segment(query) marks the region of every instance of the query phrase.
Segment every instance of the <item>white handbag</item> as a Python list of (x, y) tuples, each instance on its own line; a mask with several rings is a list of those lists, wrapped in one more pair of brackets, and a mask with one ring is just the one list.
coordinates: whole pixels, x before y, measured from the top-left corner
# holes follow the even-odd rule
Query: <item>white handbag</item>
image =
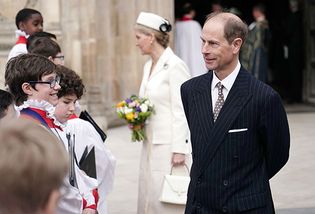
[(172, 165), (171, 173), (164, 176), (164, 179), (161, 194), (159, 199), (161, 202), (184, 205), (186, 204), (188, 188), (190, 182), (189, 171), (187, 165), (185, 165), (186, 168), (188, 172), (188, 176), (172, 175), (173, 167)]

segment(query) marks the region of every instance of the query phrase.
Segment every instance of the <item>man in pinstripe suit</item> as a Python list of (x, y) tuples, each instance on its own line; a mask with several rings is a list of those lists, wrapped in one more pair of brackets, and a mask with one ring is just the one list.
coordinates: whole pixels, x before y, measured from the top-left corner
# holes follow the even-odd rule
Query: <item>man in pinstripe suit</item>
[[(182, 101), (191, 133), (193, 163), (191, 171), (191, 177), (185, 214), (192, 214), (197, 213), (204, 214), (229, 213), (264, 214), (274, 213), (274, 209), (269, 181), (287, 162), (289, 154), (290, 139), (287, 118), (280, 97), (272, 88), (253, 77), (239, 64), (239, 50), (246, 37), (247, 27), (238, 17), (230, 13), (213, 13), (208, 16), (202, 31), (201, 38), (203, 42), (202, 51), (206, 65), (210, 72), (201, 76), (191, 79), (183, 84), (181, 88)], [(223, 87), (216, 87), (218, 82)]]

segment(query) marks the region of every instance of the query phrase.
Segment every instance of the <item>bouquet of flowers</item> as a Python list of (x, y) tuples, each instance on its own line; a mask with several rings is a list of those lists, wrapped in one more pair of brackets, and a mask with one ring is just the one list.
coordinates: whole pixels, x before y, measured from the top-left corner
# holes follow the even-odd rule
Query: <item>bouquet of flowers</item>
[(119, 117), (126, 120), (128, 124), (128, 126), (132, 131), (132, 135), (131, 139), (133, 142), (138, 141), (143, 141), (146, 137), (144, 131), (144, 126), (146, 119), (150, 117), (150, 116), (154, 111), (154, 109), (152, 103), (146, 98), (141, 98), (135, 95), (132, 95), (131, 97), (121, 101), (116, 105), (116, 111)]

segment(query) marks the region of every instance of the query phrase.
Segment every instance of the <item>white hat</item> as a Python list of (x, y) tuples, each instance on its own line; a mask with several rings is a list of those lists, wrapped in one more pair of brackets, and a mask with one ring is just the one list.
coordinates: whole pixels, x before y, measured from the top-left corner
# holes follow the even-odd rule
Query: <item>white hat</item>
[(171, 31), (172, 27), (168, 20), (165, 19), (153, 13), (141, 12), (138, 17), (136, 23), (162, 32), (166, 33)]

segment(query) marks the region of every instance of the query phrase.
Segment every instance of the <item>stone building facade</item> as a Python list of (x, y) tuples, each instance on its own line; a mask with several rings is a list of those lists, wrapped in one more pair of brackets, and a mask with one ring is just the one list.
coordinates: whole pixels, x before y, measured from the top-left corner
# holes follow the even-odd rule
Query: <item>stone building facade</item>
[(25, 7), (33, 8), (39, 10), (42, 14), (44, 18), (44, 30), (56, 34), (60, 45), (65, 56), (65, 65), (78, 72), (83, 79), (86, 86), (86, 93), (81, 103), (84, 109), (87, 109), (105, 129), (109, 126), (117, 124), (117, 119), (113, 105), (120, 100), (125, 98), (133, 94), (137, 94), (142, 76), (142, 70), (146, 57), (141, 55), (135, 44), (135, 39), (133, 29), (137, 16), (140, 11), (154, 12), (174, 22), (174, 2), (167, 0), (92, 0), (88, 1), (80, 0), (52, 0), (48, 1), (42, 0), (0, 0), (0, 6), (2, 9), (0, 15), (0, 88), (4, 87), (3, 81), (5, 65), (9, 51), (14, 44), (16, 39), (14, 33), (16, 29), (15, 24), (15, 16), (17, 11)]

